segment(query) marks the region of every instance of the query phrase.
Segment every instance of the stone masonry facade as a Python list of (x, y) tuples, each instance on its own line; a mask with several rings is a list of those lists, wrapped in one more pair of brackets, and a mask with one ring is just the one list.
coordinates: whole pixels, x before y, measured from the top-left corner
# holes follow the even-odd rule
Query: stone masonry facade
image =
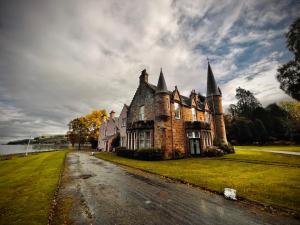
[[(122, 132), (118, 131), (121, 137), (121, 146), (134, 150), (146, 148), (158, 148), (163, 150), (165, 154), (165, 158), (173, 158), (179, 154), (188, 156), (193, 155), (201, 155), (209, 146), (222, 144), (227, 144), (226, 133), (223, 114), (222, 103), (222, 95), (221, 91), (217, 85), (211, 69), (210, 64), (208, 64), (207, 79), (207, 92), (205, 97), (193, 90), (188, 97), (181, 95), (177, 87), (172, 91), (168, 90), (162, 70), (160, 73), (158, 83), (156, 86), (148, 82), (148, 74), (146, 70), (143, 70), (139, 78), (139, 85), (129, 106), (122, 110), (120, 116), (123, 126), (119, 121), (118, 129), (123, 128)], [(106, 139), (100, 133), (99, 140)], [(126, 121), (126, 126), (123, 122)]]

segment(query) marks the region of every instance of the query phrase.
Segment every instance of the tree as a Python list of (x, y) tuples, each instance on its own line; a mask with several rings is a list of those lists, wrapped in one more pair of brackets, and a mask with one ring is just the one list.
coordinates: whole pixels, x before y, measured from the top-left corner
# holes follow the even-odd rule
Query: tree
[(300, 99), (300, 18), (298, 18), (290, 27), (288, 33), (286, 34), (287, 42), (287, 46), (290, 51), (294, 54), (294, 59), (278, 68), (276, 77), (280, 84), (280, 87), (282, 90), (293, 98), (299, 101)]
[(233, 112), (233, 116), (236, 116), (250, 118), (253, 116), (253, 111), (259, 107), (261, 107), (261, 105), (259, 101), (255, 98), (253, 93), (249, 91), (239, 87), (236, 90), (236, 97), (238, 101), (236, 105), (230, 105), (230, 110), (232, 114)]
[(285, 93), (289, 95), (293, 98), (299, 101), (300, 99), (300, 61), (293, 61), (293, 60), (278, 68), (277, 79), (280, 83), (280, 87)]
[(76, 143), (80, 144), (78, 146), (80, 150), (81, 145), (87, 141), (89, 141), (93, 149), (97, 147), (99, 133), (100, 125), (101, 127), (103, 120), (107, 119), (107, 115), (106, 110), (95, 110), (88, 114), (79, 118), (73, 119), (69, 124), (69, 130), (67, 133), (68, 138), (72, 145), (74, 146), (75, 142)]
[(287, 41), (287, 46), (290, 51), (294, 53), (295, 57), (295, 60), (298, 61), (300, 60), (300, 18), (297, 18), (290, 27), (289, 30), (286, 35)]
[(281, 108), (287, 112), (289, 118), (295, 123), (300, 123), (300, 102), (292, 101), (284, 101), (280, 103)]
[(92, 148), (96, 148), (97, 146), (99, 134), (99, 130), (101, 125), (102, 125), (103, 119), (104, 121), (107, 117), (107, 115), (106, 110), (95, 110), (85, 116), (85, 117), (87, 121), (88, 135), (88, 140), (91, 144)]
[(244, 144), (250, 143), (254, 140), (253, 139), (252, 129), (251, 129), (253, 125), (252, 121), (245, 118), (239, 118), (235, 123), (237, 133), (236, 134), (236, 138), (238, 142)]
[(290, 131), (292, 140), (293, 140), (297, 143), (300, 143), (300, 102), (290, 101), (284, 101), (286, 102), (281, 102), (280, 105), (287, 113), (288, 115)]
[(254, 128), (253, 132), (255, 140), (261, 144), (263, 144), (267, 141), (268, 137), (268, 134), (266, 129), (262, 121), (258, 119), (257, 119), (255, 120), (254, 121)]
[(80, 151), (81, 147), (81, 144), (83, 144), (86, 142), (88, 135), (89, 129), (88, 131), (87, 124), (87, 120), (85, 117), (81, 117), (79, 118), (73, 119), (69, 124), (69, 132), (73, 134), (71, 135), (74, 135), (74, 138), (78, 144), (78, 148)]
[(72, 145), (73, 148), (75, 144), (77, 139), (76, 134), (74, 131), (68, 131), (66, 135), (68, 140), (69, 140)]

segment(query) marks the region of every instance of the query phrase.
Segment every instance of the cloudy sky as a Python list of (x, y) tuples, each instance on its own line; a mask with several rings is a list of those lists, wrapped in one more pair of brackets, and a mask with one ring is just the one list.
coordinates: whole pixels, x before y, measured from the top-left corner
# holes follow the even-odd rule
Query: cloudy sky
[(21, 0), (1, 0), (0, 5), (0, 141), (44, 134), (57, 134), (66, 132), (68, 123), (72, 118), (89, 113), (92, 109), (103, 109), (120, 111), (124, 103), (129, 103), (138, 85), (138, 77), (142, 68), (147, 68), (150, 82), (156, 84), (160, 68), (163, 68), (168, 87), (171, 91), (177, 85), (182, 94), (188, 94), (192, 88), (204, 94), (206, 89), (207, 57), (210, 59), (213, 71), (223, 92), (225, 106), (235, 102), (235, 88), (239, 86), (253, 91), (258, 99), (265, 105), (272, 102), (290, 98), (280, 90), (275, 78), (277, 66), (293, 57), (286, 49), (284, 33), (300, 11), (300, 2), (296, 0), (260, 0), (246, 1), (232, 0), (224, 1), (184, 0), (180, 1), (160, 0), (143, 1), (139, 0), (123, 1), (109, 0)]

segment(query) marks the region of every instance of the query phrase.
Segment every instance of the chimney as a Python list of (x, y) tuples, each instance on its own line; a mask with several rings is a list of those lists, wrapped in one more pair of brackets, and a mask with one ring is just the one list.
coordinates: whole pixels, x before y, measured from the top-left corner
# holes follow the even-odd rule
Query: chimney
[(112, 110), (110, 113), (110, 119), (114, 119), (115, 115), (115, 112)]
[(144, 69), (141, 73), (140, 78), (139, 76), (140, 82), (140, 84), (144, 83), (148, 83), (148, 75), (146, 71), (146, 69)]
[(191, 92), (190, 97), (191, 101), (194, 97), (196, 102), (197, 103), (199, 99), (197, 94), (196, 93), (195, 89), (194, 88)]

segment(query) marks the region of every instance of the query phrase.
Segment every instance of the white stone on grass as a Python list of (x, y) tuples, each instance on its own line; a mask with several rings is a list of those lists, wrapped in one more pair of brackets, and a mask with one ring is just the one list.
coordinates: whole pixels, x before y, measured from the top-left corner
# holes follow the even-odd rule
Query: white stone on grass
[(225, 188), (224, 190), (224, 194), (225, 198), (233, 200), (237, 200), (236, 195), (236, 190), (234, 189), (229, 188)]

